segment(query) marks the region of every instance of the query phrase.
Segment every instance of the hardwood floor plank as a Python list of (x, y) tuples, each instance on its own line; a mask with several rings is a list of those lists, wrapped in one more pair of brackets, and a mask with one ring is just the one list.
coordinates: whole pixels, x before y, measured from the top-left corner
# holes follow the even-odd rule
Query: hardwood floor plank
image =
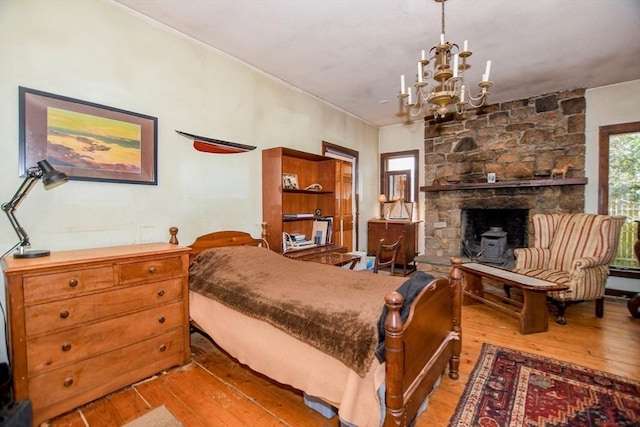
[(301, 423), (311, 423), (309, 425), (333, 427), (338, 425), (337, 417), (328, 419), (305, 405), (303, 400), (302, 393), (288, 386), (280, 384), (253, 371), (235, 360), (218, 348), (210, 340), (199, 333), (193, 333), (192, 338), (192, 351), (194, 360), (214, 375), (231, 385), (244, 394), (251, 396), (257, 404), (276, 415), (284, 422), (289, 425), (295, 426)]
[(86, 423), (82, 417), (82, 410), (78, 409), (46, 422), (47, 427), (86, 427)]
[[(170, 412), (186, 426), (193, 427), (206, 427), (207, 425), (201, 417), (215, 419), (217, 414), (205, 414), (201, 412), (190, 403), (186, 403), (176, 397), (169, 389), (165, 387), (164, 383), (158, 380), (160, 376), (137, 384), (134, 387), (153, 408), (160, 406), (164, 404)], [(183, 367), (168, 372), (164, 375), (174, 375), (179, 370), (185, 368)]]
[(229, 384), (218, 380), (208, 372), (194, 364), (192, 369), (183, 371), (183, 378), (171, 378), (166, 381), (166, 385), (184, 400), (196, 402), (208, 412), (218, 413), (225, 423), (224, 425), (249, 425), (254, 424), (264, 426), (280, 426), (285, 424), (271, 413), (263, 409), (247, 396), (239, 392)]
[(114, 408), (117, 408), (120, 418), (126, 423), (131, 421), (152, 410), (150, 406), (139, 394), (133, 387), (125, 389), (123, 392), (113, 394), (110, 399)]
[(117, 425), (121, 425), (133, 420), (151, 409), (133, 388), (129, 387), (124, 389), (119, 392), (111, 394), (100, 400), (86, 406), (82, 411), (86, 420), (91, 427), (107, 427)]
[(125, 424), (125, 420), (119, 415), (118, 410), (112, 403), (110, 397), (107, 397), (85, 407), (82, 411), (85, 418), (91, 427), (105, 427)]

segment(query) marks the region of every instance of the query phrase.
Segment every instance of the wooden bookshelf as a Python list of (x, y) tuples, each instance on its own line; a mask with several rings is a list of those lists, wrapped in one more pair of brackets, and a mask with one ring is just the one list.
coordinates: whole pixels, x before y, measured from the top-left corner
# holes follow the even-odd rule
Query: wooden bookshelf
[[(267, 239), (270, 249), (282, 253), (282, 233), (304, 233), (310, 240), (314, 220), (320, 217), (335, 217), (335, 187), (336, 159), (283, 147), (270, 148), (262, 151), (262, 192), (263, 220), (266, 224)], [(298, 189), (283, 189), (283, 174), (295, 174), (297, 177)], [(322, 190), (304, 190), (312, 184), (320, 184)], [(300, 214), (307, 215), (301, 218), (292, 218), (287, 216)]]

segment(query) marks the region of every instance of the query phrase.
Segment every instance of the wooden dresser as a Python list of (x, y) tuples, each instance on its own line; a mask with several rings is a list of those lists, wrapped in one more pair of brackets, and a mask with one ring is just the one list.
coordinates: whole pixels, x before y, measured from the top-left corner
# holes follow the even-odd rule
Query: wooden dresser
[(190, 248), (166, 243), (153, 243), (125, 246), (54, 252), (44, 258), (18, 259), (8, 256), (2, 260), (7, 292), (9, 340), (15, 395), (17, 400), (29, 398), (32, 402), (34, 425), (173, 366), (190, 362), (188, 303), (188, 256)]
[(403, 272), (405, 275), (416, 270), (414, 259), (416, 255), (417, 239), (417, 222), (398, 220), (368, 220), (368, 237), (367, 254), (371, 256), (375, 256), (379, 247), (380, 239), (384, 239), (386, 244), (390, 244), (396, 242), (404, 233), (404, 237), (396, 259), (396, 265), (403, 265)]

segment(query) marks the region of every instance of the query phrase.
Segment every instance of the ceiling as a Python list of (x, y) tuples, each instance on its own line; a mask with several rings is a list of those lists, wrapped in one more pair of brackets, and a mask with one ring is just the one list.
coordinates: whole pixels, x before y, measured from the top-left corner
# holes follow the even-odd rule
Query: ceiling
[[(397, 97), (400, 85), (400, 75), (414, 76), (421, 49), (429, 50), (438, 40), (441, 29), (441, 4), (430, 0), (112, 0), (120, 4), (229, 55), (358, 117), (379, 126), (404, 122), (407, 118), (401, 114)], [(446, 40), (460, 44), (466, 39), (473, 54), (469, 59), (472, 66), (466, 73), (466, 79), (473, 87), (480, 80), (487, 60), (492, 60), (491, 79), (494, 83), (489, 103), (513, 100), (567, 89), (596, 87), (640, 78), (640, 0), (450, 0), (445, 3), (446, 18), (445, 22)]]

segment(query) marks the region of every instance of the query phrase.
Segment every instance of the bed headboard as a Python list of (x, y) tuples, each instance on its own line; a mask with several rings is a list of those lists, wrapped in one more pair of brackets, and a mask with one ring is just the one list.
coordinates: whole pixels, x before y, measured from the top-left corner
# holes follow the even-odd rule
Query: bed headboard
[[(204, 250), (215, 247), (234, 246), (241, 246), (245, 245), (252, 246), (262, 246), (266, 247), (266, 242), (262, 239), (253, 238), (249, 233), (238, 231), (219, 231), (200, 236), (188, 247), (192, 248), (190, 255), (190, 260), (192, 259)], [(179, 244), (177, 236), (178, 231), (178, 227), (172, 227), (168, 230), (171, 236), (169, 242), (173, 244)]]

